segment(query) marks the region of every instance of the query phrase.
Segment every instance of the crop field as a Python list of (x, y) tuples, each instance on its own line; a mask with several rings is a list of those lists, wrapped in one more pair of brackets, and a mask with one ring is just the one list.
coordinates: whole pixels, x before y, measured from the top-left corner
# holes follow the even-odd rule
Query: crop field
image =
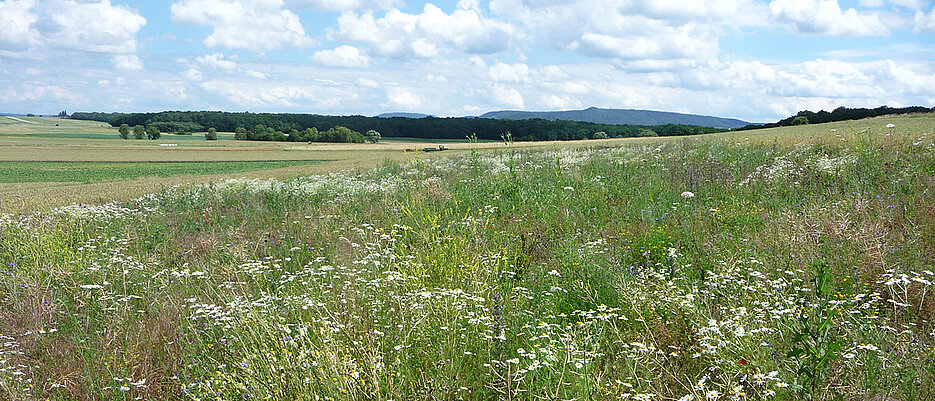
[[(409, 158), (400, 151), (408, 142), (346, 147), (221, 142), (217, 147), (248, 155), (247, 149), (284, 146), (267, 152), (307, 155), (307, 160), (346, 160), (314, 164), (287, 176), (290, 166), (243, 179), (211, 174), (209, 180), (159, 188), (144, 196), (103, 198), (94, 204), (53, 207), (38, 213), (0, 215), (0, 400), (493, 400), (935, 400), (935, 120), (930, 116), (901, 116), (841, 123), (692, 137), (535, 144), (451, 144), (455, 151)], [(65, 154), (96, 139), (45, 138), (59, 143), (41, 151)], [(119, 180), (84, 184), (146, 187), (147, 179), (122, 176)], [(162, 157), (158, 150), (110, 139), (93, 146), (125, 146)], [(50, 181), (19, 184), (44, 192), (71, 186)], [(208, 159), (220, 156), (198, 147), (185, 154)], [(0, 136), (7, 146), (23, 138)]]

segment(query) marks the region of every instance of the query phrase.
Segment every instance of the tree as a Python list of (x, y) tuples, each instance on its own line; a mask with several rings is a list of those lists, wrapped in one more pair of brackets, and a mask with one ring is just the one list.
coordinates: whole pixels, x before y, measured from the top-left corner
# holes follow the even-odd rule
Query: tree
[(205, 139), (208, 140), (217, 140), (217, 134), (216, 129), (212, 127), (213, 128), (209, 128), (205, 134)]
[(156, 140), (160, 138), (161, 136), (159, 129), (154, 126), (150, 126), (146, 128), (146, 132), (147, 136), (150, 140)]
[(797, 116), (792, 120), (792, 124), (793, 126), (802, 125), (808, 125), (809, 121), (808, 117), (804, 116)]
[(118, 129), (119, 136), (123, 139), (128, 139), (130, 132), (130, 128), (128, 124), (122, 124)]
[(643, 128), (645, 129), (641, 129), (637, 135), (639, 137), (657, 137), (658, 135), (655, 131), (648, 129)]
[(594, 133), (592, 137), (594, 139), (608, 139), (608, 135), (603, 131), (599, 131), (595, 133)]
[(135, 139), (139, 140), (143, 139), (146, 134), (146, 132), (145, 128), (141, 125), (137, 125), (133, 127), (133, 132)]
[(381, 134), (375, 130), (368, 130), (365, 136), (365, 140), (370, 143), (374, 144), (379, 142), (382, 138)]
[(236, 140), (246, 140), (247, 138), (247, 131), (244, 127), (240, 126), (235, 129), (235, 133), (234, 138)]

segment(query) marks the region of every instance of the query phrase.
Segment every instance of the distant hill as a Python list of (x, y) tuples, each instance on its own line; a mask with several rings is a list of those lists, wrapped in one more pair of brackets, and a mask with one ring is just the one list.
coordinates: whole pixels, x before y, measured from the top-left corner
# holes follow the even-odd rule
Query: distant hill
[(375, 116), (381, 118), (391, 118), (395, 117), (412, 118), (418, 119), (431, 116), (427, 114), (418, 113), (400, 112), (390, 112), (388, 113), (383, 113)]
[(629, 109), (604, 109), (592, 107), (582, 110), (557, 111), (547, 112), (510, 111), (496, 111), (483, 114), (480, 118), (505, 119), (528, 119), (539, 118), (549, 120), (563, 120), (587, 122), (602, 124), (618, 124), (650, 126), (668, 124), (680, 124), (728, 129), (744, 127), (751, 124), (742, 120), (680, 113)]

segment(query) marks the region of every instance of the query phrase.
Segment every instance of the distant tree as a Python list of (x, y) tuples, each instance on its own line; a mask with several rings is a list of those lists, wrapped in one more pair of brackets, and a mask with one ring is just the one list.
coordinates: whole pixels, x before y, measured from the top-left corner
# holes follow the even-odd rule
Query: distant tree
[(205, 134), (205, 139), (208, 140), (217, 140), (217, 134), (216, 129), (212, 127), (213, 128), (209, 128)]
[(58, 114), (58, 117), (64, 118), (68, 117), (67, 111), (65, 109)]
[(133, 132), (135, 139), (140, 140), (144, 138), (146, 134), (146, 130), (144, 126), (140, 125), (137, 125), (133, 127)]
[(27, 113), (26, 117), (34, 117), (36, 116), (32, 113)]
[(792, 121), (791, 125), (795, 126), (800, 125), (808, 125), (809, 121), (808, 117), (804, 116), (796, 116)]
[(130, 128), (128, 124), (122, 124), (118, 129), (119, 136), (123, 139), (128, 139), (129, 137), (130, 132)]
[(601, 131), (594, 133), (592, 136), (593, 139), (608, 139), (608, 137), (607, 133), (603, 131)]
[(146, 128), (146, 132), (148, 139), (152, 140), (156, 140), (160, 138), (161, 136), (159, 129), (154, 126), (150, 126)]
[(191, 133), (190, 133), (183, 129), (184, 130), (178, 130), (180, 131), (176, 132), (176, 135), (191, 135)]
[(241, 126), (236, 128), (234, 132), (235, 132), (234, 139), (237, 140), (246, 140), (247, 138), (247, 129)]
[(641, 129), (637, 135), (639, 137), (656, 137), (659, 135), (654, 131), (649, 129), (643, 128), (645, 129)]
[(370, 143), (378, 143), (382, 138), (381, 134), (375, 130), (368, 130), (366, 134), (365, 135), (365, 140)]

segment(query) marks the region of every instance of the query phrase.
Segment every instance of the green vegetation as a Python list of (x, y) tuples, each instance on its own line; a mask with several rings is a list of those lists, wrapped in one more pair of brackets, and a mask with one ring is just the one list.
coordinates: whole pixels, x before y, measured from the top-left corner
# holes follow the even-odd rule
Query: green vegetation
[[(935, 182), (935, 120), (906, 118), (863, 121), (860, 126), (819, 125), (689, 138), (646, 138), (602, 143), (602, 148), (559, 147), (531, 150), (509, 140), (492, 151), (483, 149), (453, 157), (388, 160), (375, 168), (284, 180), (233, 180), (172, 188), (125, 203), (65, 207), (42, 214), (0, 216), (0, 399), (243, 399), (348, 400), (367, 399), (730, 400), (935, 399), (935, 272)], [(889, 130), (863, 128), (889, 123), (897, 126)]]
[(123, 124), (118, 128), (119, 136), (123, 139), (128, 139), (129, 137), (130, 132), (130, 128), (127, 124)]
[[(455, 139), (460, 140), (473, 133), (480, 139), (498, 139), (506, 132), (511, 132), (518, 141), (582, 140), (589, 138), (596, 132), (603, 131), (611, 138), (637, 137), (642, 129), (650, 129), (660, 136), (681, 136), (720, 132), (725, 130), (713, 128), (679, 124), (668, 124), (649, 126), (601, 124), (574, 121), (537, 119), (519, 120), (479, 118), (443, 118), (429, 117), (416, 119), (399, 117), (388, 118), (356, 116), (331, 116), (300, 114), (237, 113), (200, 111), (196, 112), (125, 113), (73, 113), (71, 119), (103, 121), (116, 127), (122, 124), (156, 126), (164, 132), (174, 132), (183, 129), (190, 131), (203, 131), (207, 126), (231, 133), (243, 128), (243, 134), (235, 138), (269, 141), (300, 141), (292, 138), (312, 136), (307, 131), (325, 132), (341, 126), (358, 133), (373, 130), (380, 132), (382, 137), (410, 137), (426, 139)], [(305, 139), (315, 142), (357, 142), (351, 141)]]
[(800, 111), (795, 115), (781, 120), (775, 123), (763, 124), (751, 124), (741, 128), (744, 130), (752, 129), (771, 128), (785, 126), (792, 126), (808, 124), (817, 124), (833, 122), (858, 120), (876, 117), (909, 114), (930, 113), (935, 112), (935, 107), (931, 108), (917, 106), (898, 108), (894, 108), (883, 106), (872, 109), (860, 108), (847, 108), (842, 106), (837, 108), (830, 112), (822, 110), (818, 112), (813, 112), (808, 110)]
[(311, 164), (315, 161), (271, 161), (201, 162), (37, 162), (0, 162), (0, 183), (53, 182), (95, 182), (130, 179), (145, 177), (166, 177), (180, 175), (203, 175), (274, 169)]

